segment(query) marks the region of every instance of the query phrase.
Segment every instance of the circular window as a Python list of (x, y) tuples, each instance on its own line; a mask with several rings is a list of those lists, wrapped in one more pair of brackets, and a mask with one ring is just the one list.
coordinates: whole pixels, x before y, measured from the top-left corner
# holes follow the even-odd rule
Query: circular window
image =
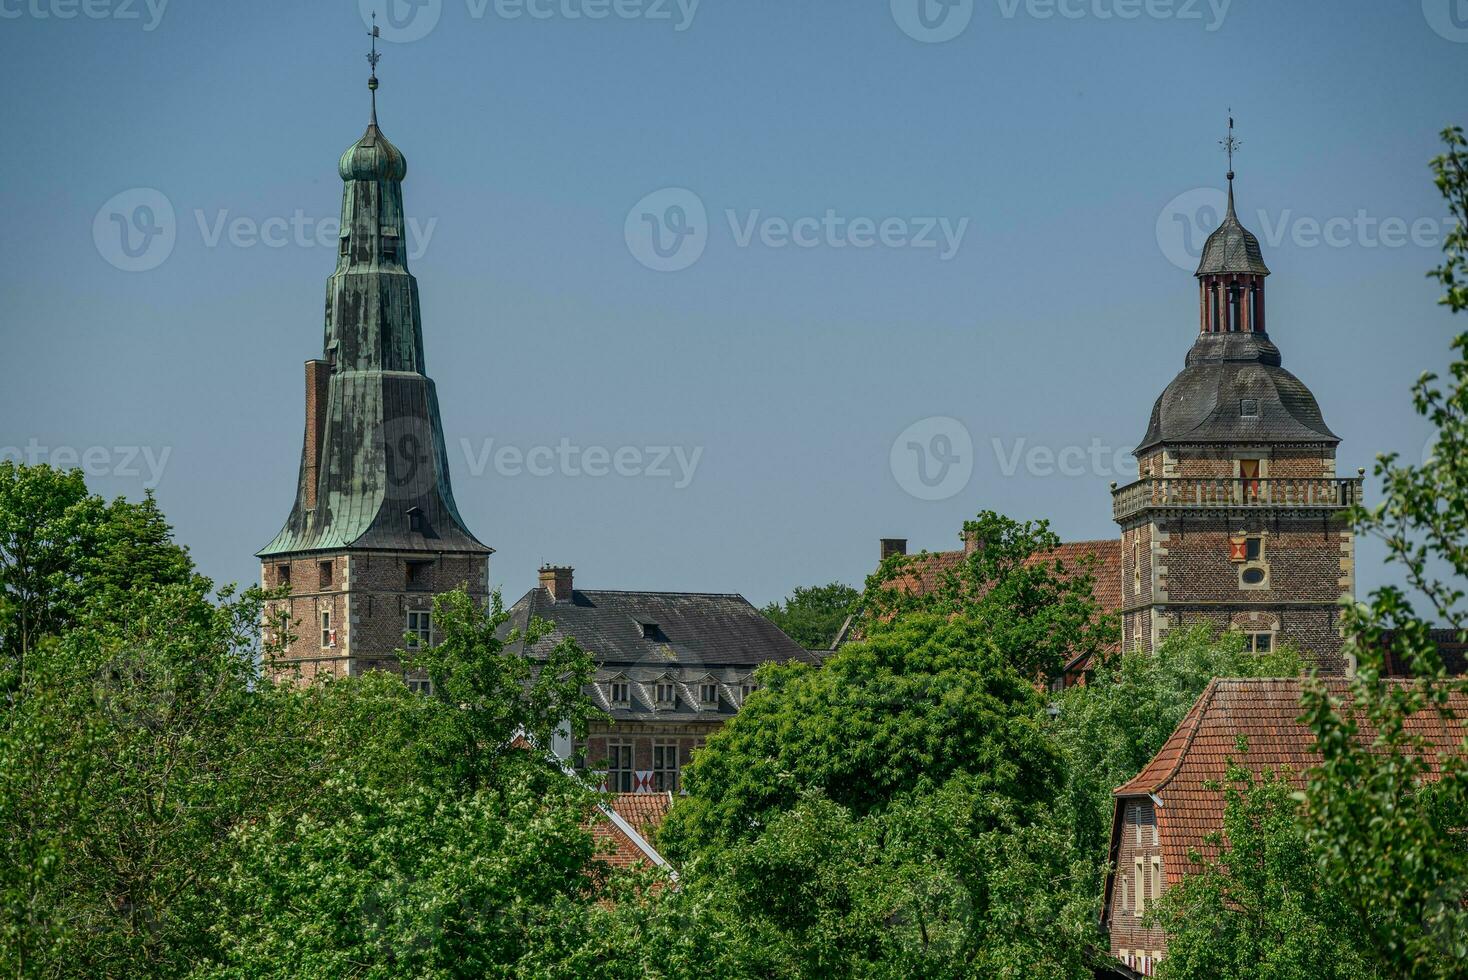
[(1258, 567), (1250, 567), (1244, 569), (1241, 576), (1241, 581), (1247, 585), (1257, 585), (1262, 584), (1265, 580), (1265, 569)]

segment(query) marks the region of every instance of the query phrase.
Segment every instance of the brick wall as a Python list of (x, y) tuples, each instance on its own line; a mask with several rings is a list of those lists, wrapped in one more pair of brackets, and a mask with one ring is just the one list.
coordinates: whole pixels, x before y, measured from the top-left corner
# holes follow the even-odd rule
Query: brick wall
[(678, 748), (679, 786), (681, 791), (681, 772), (691, 761), (694, 751), (702, 746), (708, 737), (722, 726), (723, 720), (710, 719), (705, 721), (641, 722), (622, 721), (593, 723), (584, 742), (578, 742), (574, 747), (574, 753), (589, 771), (605, 771), (609, 743), (631, 743), (633, 750), (633, 769), (640, 771), (653, 770), (653, 744), (676, 744)]
[[(1106, 920), (1112, 955), (1131, 964), (1140, 971), (1143, 959), (1154, 962), (1165, 948), (1165, 936), (1160, 929), (1142, 927), (1142, 914), (1165, 888), (1166, 868), (1161, 866), (1161, 850), (1155, 811), (1149, 799), (1125, 799), (1117, 802), (1123, 811), (1115, 865), (1106, 899)], [(1138, 861), (1141, 865), (1141, 893), (1139, 902)]]
[[(288, 614), (294, 637), (280, 658), (278, 674), (288, 674), (304, 683), (359, 673), (372, 669), (401, 670), (395, 651), (402, 647), (408, 610), (431, 610), (434, 595), (461, 587), (478, 600), (487, 599), (487, 557), (480, 555), (415, 553), (411, 554), (353, 552), (330, 555), (312, 555), (262, 563), (262, 584), (271, 589), (282, 583), (281, 566), (289, 567), (290, 599), (273, 603), (269, 615)], [(336, 644), (322, 646), (321, 612), (329, 611)], [(407, 574), (407, 562), (424, 562), (410, 587)], [(330, 568), (330, 575), (322, 575), (323, 562)]]

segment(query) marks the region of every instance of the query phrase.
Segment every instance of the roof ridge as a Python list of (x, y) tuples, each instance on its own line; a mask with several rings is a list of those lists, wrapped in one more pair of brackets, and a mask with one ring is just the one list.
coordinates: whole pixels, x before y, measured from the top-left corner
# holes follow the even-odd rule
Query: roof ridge
[(1212, 678), (1188, 715), (1194, 717), (1194, 721), (1169, 770), (1149, 792), (1153, 794), (1159, 793), (1178, 774), (1198, 732), (1201, 728), (1203, 720), (1217, 691), (1221, 679)]

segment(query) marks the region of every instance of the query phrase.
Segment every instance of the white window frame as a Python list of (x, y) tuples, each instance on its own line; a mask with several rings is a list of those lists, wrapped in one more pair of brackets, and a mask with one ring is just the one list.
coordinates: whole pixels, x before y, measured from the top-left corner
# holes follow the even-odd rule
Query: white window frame
[(431, 695), (433, 692), (433, 685), (431, 679), (407, 678), (405, 682), (410, 692), (417, 694)]
[(717, 682), (706, 681), (699, 684), (699, 695), (701, 706), (706, 710), (717, 710), (720, 699), (719, 686)]
[[(615, 678), (607, 683), (607, 695), (608, 703), (614, 708), (626, 708), (631, 706), (631, 683), (625, 678)], [(618, 698), (619, 688), (622, 696)]]
[(413, 649), (432, 645), (432, 610), (421, 610), (411, 609), (406, 611), (405, 626), (405, 637), (417, 637), (417, 639), (406, 639), (407, 647)]
[(670, 679), (663, 679), (655, 682), (653, 686), (654, 690), (654, 704), (660, 707), (677, 705), (677, 689), (675, 683)]
[(652, 758), (651, 767), (654, 790), (658, 792), (669, 792), (678, 793), (680, 789), (681, 764), (679, 743), (675, 740), (654, 740), (652, 744)]
[(324, 609), (319, 611), (319, 615), (321, 632), (321, 649), (327, 649), (334, 646), (334, 631), (331, 626), (332, 618), (330, 609)]
[(609, 792), (631, 792), (635, 784), (636, 776), (634, 743), (629, 740), (609, 739), (606, 745), (606, 784)]

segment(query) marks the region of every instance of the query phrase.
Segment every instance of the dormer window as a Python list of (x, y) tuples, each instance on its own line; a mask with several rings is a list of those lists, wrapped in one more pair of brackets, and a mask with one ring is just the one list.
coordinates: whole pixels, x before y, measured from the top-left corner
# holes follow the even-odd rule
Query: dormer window
[(705, 682), (699, 686), (699, 699), (702, 707), (706, 710), (716, 710), (719, 706), (719, 688), (717, 683)]
[(654, 686), (655, 704), (660, 707), (672, 707), (676, 702), (676, 687), (670, 680), (658, 681)]
[(753, 693), (757, 690), (757, 686), (752, 682), (748, 682), (741, 685), (740, 690), (740, 699), (741, 705), (746, 702)]
[(341, 236), (339, 239), (339, 255), (345, 257), (349, 255), (350, 247), (350, 240), (349, 236)]
[(630, 693), (630, 684), (624, 679), (611, 681), (607, 686), (607, 694), (609, 703), (614, 707), (624, 708), (629, 707), (631, 702)]

